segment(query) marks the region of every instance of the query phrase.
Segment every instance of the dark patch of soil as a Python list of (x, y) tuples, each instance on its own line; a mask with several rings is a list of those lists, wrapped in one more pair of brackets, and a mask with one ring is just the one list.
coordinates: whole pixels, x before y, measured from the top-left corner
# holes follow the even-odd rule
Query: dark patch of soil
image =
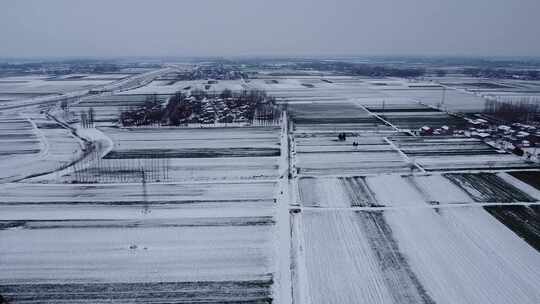
[(484, 209), (533, 247), (540, 252), (540, 206), (534, 205), (530, 206), (486, 206)]

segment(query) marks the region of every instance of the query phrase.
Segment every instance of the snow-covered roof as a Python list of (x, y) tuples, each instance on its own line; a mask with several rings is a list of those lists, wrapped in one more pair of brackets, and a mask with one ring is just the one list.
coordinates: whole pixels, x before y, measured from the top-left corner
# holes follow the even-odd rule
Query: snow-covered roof
[(482, 138), (486, 138), (490, 136), (490, 134), (488, 133), (478, 133), (477, 136)]

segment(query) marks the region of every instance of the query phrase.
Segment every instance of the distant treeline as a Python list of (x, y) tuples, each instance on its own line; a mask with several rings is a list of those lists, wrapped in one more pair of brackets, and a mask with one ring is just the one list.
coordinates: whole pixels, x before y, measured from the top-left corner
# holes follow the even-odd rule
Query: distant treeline
[(529, 123), (536, 124), (540, 122), (540, 105), (529, 98), (524, 98), (521, 100), (516, 102), (504, 101), (500, 101), (492, 99), (487, 100), (485, 104), (485, 108), (484, 112), (498, 119), (511, 123)]
[(519, 78), (531, 80), (540, 80), (540, 72), (537, 70), (520, 70), (504, 69), (500, 68), (496, 69), (490, 68), (466, 68), (462, 71), (466, 76), (489, 78), (497, 78), (499, 79), (514, 78), (517, 76)]
[(348, 75), (376, 77), (419, 77), (425, 75), (426, 71), (424, 68), (406, 68), (375, 65), (355, 63), (326, 61), (313, 61), (315, 62), (299, 63), (295, 64), (296, 69), (310, 69), (322, 71), (331, 71)]
[[(350, 75), (374, 77), (403, 77), (407, 78), (416, 77), (420, 77), (426, 75), (426, 69), (422, 67), (396, 67), (388, 65), (378, 65), (361, 63), (357, 63), (334, 61), (312, 61), (308, 62), (300, 62), (292, 65), (295, 69), (302, 70), (307, 70), (330, 71), (340, 73), (346, 75)], [(471, 67), (462, 69), (460, 72), (467, 76), (504, 79), (517, 78), (531, 80), (540, 80), (540, 71), (533, 69), (492, 68), (490, 67)], [(445, 76), (448, 72), (443, 68), (438, 68), (429, 72), (439, 76)]]
[(65, 75), (75, 73), (107, 73), (118, 72), (122, 67), (116, 64), (111, 63), (97, 62), (99, 63), (94, 62), (90, 63), (85, 61), (79, 62), (69, 62), (47, 63), (41, 63), (39, 62), (15, 64), (7, 63), (0, 64), (0, 73), (7, 74), (10, 72), (13, 73), (25, 74), (29, 73), (33, 74), (37, 73), (41, 73), (57, 75)]
[(161, 66), (157, 64), (122, 63), (112, 60), (76, 59), (71, 60), (59, 60), (49, 61), (45, 60), (23, 61), (24, 60), (9, 62), (10, 61), (0, 62), (0, 75), (8, 76), (11, 75), (38, 74), (63, 75), (85, 73), (111, 73), (118, 72), (122, 69), (127, 67), (160, 68)]

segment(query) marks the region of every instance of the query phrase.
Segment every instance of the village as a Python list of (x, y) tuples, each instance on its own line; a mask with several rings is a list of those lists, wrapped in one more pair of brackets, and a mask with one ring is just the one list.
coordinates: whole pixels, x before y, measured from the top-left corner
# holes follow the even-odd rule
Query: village
[(467, 128), (463, 129), (456, 129), (445, 125), (438, 127), (424, 126), (417, 130), (412, 131), (421, 136), (466, 136), (482, 140), (490, 144), (499, 149), (512, 152), (519, 156), (524, 156), (530, 160), (540, 161), (540, 155), (536, 154), (536, 148), (540, 143), (540, 132), (537, 127), (530, 125), (519, 123), (513, 123), (509, 125), (490, 123), (488, 120), (480, 118), (464, 118), (467, 122)]

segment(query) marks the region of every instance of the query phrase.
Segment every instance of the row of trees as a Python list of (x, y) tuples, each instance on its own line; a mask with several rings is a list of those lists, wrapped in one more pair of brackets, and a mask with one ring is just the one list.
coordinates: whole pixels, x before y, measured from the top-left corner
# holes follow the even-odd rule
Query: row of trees
[(419, 77), (425, 75), (426, 71), (424, 68), (403, 67), (399, 67), (376, 65), (342, 62), (312, 61), (314, 62), (300, 63), (296, 64), (296, 67), (300, 69), (312, 69), (322, 71), (331, 71), (338, 72), (349, 75), (376, 77), (403, 77), (407, 78), (414, 77)]
[(492, 99), (486, 100), (484, 112), (498, 119), (512, 123), (516, 122), (525, 123), (540, 123), (540, 104), (528, 98), (522, 98), (521, 100), (512, 102), (513, 101), (503, 101)]
[(86, 111), (88, 112), (82, 111), (81, 111), (80, 115), (80, 119), (81, 127), (84, 128), (90, 128), (94, 127), (95, 119), (95, 112), (93, 108), (91, 107)]
[(169, 176), (170, 170), (170, 158), (154, 157), (150, 155), (140, 159), (102, 159), (97, 151), (93, 151), (84, 161), (79, 162), (75, 162), (71, 168), (70, 179), (70, 183), (107, 183), (140, 182), (144, 179), (148, 182), (161, 182), (170, 180)]
[[(424, 76), (426, 73), (426, 69), (421, 67), (401, 67), (389, 65), (379, 65), (359, 63), (344, 62), (315, 61), (295, 63), (294, 67), (304, 70), (309, 69), (323, 71), (331, 71), (351, 75), (375, 77), (402, 77), (407, 78)], [(499, 78), (499, 79), (519, 77), (523, 79), (536, 80), (540, 80), (540, 71), (536, 69), (502, 68), (490, 67), (484, 67), (481, 66), (477, 67), (465, 68), (460, 71), (466, 75), (476, 77)], [(436, 69), (430, 72), (440, 77), (446, 76), (447, 71), (443, 69)]]
[(512, 78), (516, 76), (526, 79), (531, 80), (540, 80), (540, 72), (537, 70), (522, 70), (504, 69), (500, 68), (496, 69), (492, 68), (466, 68), (461, 72), (468, 76), (476, 77), (497, 78), (499, 79)]

